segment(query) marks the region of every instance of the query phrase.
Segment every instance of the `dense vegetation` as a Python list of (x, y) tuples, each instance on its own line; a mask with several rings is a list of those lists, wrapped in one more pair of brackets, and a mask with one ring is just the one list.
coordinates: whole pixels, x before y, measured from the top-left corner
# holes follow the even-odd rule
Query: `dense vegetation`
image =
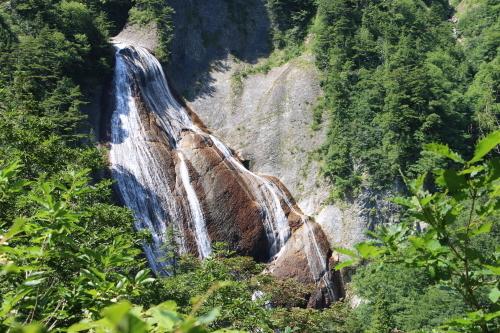
[[(358, 259), (376, 262), (361, 268), (353, 278), (352, 291), (364, 300), (354, 311), (341, 303), (322, 311), (303, 308), (310, 289), (291, 280), (279, 281), (260, 273), (265, 266), (227, 250), (223, 244), (216, 244), (213, 256), (202, 262), (190, 256), (180, 257), (173, 242), (167, 254), (179, 259), (170, 278), (153, 278), (140, 254), (140, 245), (149, 235), (134, 232), (130, 210), (112, 204), (109, 180), (99, 178), (106, 165), (104, 151), (95, 147), (95, 142), (81, 109), (111, 70), (112, 50), (106, 40), (122, 28), (128, 16), (134, 24), (158, 24), (162, 45), (158, 55), (166, 62), (171, 31), (171, 8), (158, 0), (111, 0), (103, 1), (13, 0), (0, 4), (0, 227), (0, 331), (21, 332), (61, 331), (136, 332), (282, 331), (287, 332), (389, 332), (395, 328), (405, 331), (430, 330), (447, 322), (448, 328), (465, 332), (498, 331), (499, 300), (497, 243), (499, 238), (497, 187), (500, 165), (496, 159), (481, 164), (483, 156), (499, 142), (498, 137), (489, 137), (472, 153), (472, 142), (497, 128), (500, 109), (500, 6), (496, 0), (463, 1), (452, 5), (443, 0), (268, 0), (267, 5), (274, 25), (271, 33), (276, 49), (289, 49), (292, 56), (304, 49), (304, 40), (310, 32), (315, 38), (313, 48), (323, 79), (324, 94), (315, 112), (316, 127), (328, 123), (328, 138), (315, 155), (323, 162), (323, 174), (332, 180), (336, 197), (365, 185), (380, 187), (388, 186), (400, 171), (410, 176), (462, 164), (462, 172), (447, 169), (436, 174), (435, 194), (425, 191), (426, 175), (408, 183), (416, 199), (397, 199), (412, 210), (410, 220), (426, 221), (430, 227), (419, 235), (408, 225), (394, 226), (371, 234), (376, 240), (358, 245), (355, 251), (338, 249)], [(438, 142), (449, 146), (434, 145), (423, 151), (422, 146), (428, 142)]]
[(399, 175), (399, 169), (411, 176), (445, 166), (446, 160), (421, 150), (425, 142), (441, 142), (465, 155), (475, 139), (497, 127), (498, 93), (498, 19), (500, 9), (495, 1), (475, 1), (469, 10), (456, 14), (460, 19), (454, 37), (453, 24), (449, 21), (455, 11), (447, 1), (434, 0), (424, 1), (385, 1), (323, 0), (319, 2), (316, 26), (316, 45), (317, 63), (324, 73), (323, 86), (325, 93), (316, 113), (317, 124), (325, 120), (330, 121), (328, 139), (317, 153), (324, 164), (323, 173), (334, 181), (337, 196), (348, 190), (359, 188), (362, 183), (377, 187), (390, 186), (393, 179)]
[[(459, 170), (445, 169), (436, 172), (437, 191), (431, 192), (425, 186), (426, 173), (413, 180), (405, 179), (413, 198), (397, 197), (392, 200), (408, 207), (408, 211), (414, 220), (426, 223), (425, 231), (416, 232), (411, 224), (382, 226), (375, 232), (368, 232), (374, 239), (355, 245), (355, 250), (341, 249), (336, 250), (355, 258), (337, 266), (337, 268), (365, 260), (377, 262), (384, 271), (369, 276), (375, 281), (370, 282), (362, 275), (357, 277), (358, 292), (373, 301), (371, 325), (375, 327), (382, 325), (383, 329), (377, 331), (387, 332), (397, 324), (412, 329), (427, 328), (430, 319), (439, 322), (443, 315), (450, 316), (443, 328), (456, 332), (497, 332), (500, 326), (499, 285), (500, 268), (498, 238), (498, 219), (500, 203), (498, 184), (500, 177), (500, 158), (493, 158), (485, 161), (483, 157), (500, 144), (500, 131), (495, 131), (479, 141), (471, 159), (464, 159), (447, 146), (435, 143), (425, 146), (428, 151), (450, 159), (462, 166)], [(407, 306), (425, 300), (425, 309), (406, 318)], [(390, 284), (404, 293), (388, 302), (395, 293), (382, 285), (387, 282), (391, 271)], [(407, 280), (413, 280), (411, 286), (399, 278), (400, 273), (393, 270), (409, 267)], [(433, 282), (441, 291), (428, 287), (426, 279)], [(356, 312), (360, 315), (365, 307), (359, 307)], [(435, 296), (439, 291), (441, 295), (436, 301)], [(461, 312), (468, 312), (466, 317), (461, 316)], [(421, 317), (424, 313), (430, 317)], [(422, 293), (415, 296), (415, 291)], [(453, 309), (448, 308), (451, 302)]]

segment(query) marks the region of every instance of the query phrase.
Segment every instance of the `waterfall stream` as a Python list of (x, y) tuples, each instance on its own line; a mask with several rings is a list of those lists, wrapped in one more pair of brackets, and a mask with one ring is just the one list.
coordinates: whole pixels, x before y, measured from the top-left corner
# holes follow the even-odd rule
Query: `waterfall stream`
[[(188, 251), (186, 237), (188, 233), (194, 241), (200, 258), (208, 257), (211, 253), (211, 241), (201, 203), (204, 198), (199, 198), (195, 189), (181, 141), (185, 132), (190, 132), (202, 137), (204, 141), (214, 143), (209, 146), (229, 171), (246, 195), (258, 208), (269, 246), (268, 251), (269, 258), (278, 257), (292, 234), (282, 203), (288, 205), (289, 210), (300, 216), (308, 231), (306, 254), (312, 276), (317, 283), (327, 269), (327, 264), (319, 249), (314, 233), (308, 225), (308, 219), (298, 213), (278, 186), (266, 178), (254, 174), (245, 168), (229, 149), (216, 137), (204, 132), (193, 123), (185, 109), (179, 105), (173, 97), (160, 64), (148, 51), (140, 47), (117, 44), (116, 61), (113, 85), (114, 93), (114, 109), (111, 120), (111, 147), (109, 155), (112, 167), (111, 172), (124, 204), (132, 209), (136, 220), (135, 226), (138, 230), (147, 229), (151, 231), (153, 242), (143, 246), (150, 265), (157, 274), (168, 274), (167, 268), (170, 263), (157, 262), (163, 255), (161, 248), (165, 240), (165, 233), (170, 224), (183, 236), (176, 239), (182, 253)], [(152, 123), (157, 124), (158, 130), (152, 134)], [(174, 154), (161, 153), (167, 149)], [(331, 288), (325, 280), (329, 293)], [(150, 113), (155, 119), (148, 119)]]

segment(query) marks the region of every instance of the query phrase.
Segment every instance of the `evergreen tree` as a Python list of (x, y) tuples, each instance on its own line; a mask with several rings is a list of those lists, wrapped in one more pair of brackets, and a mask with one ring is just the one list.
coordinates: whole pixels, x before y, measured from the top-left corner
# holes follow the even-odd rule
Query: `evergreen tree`
[(372, 320), (372, 328), (368, 333), (391, 333), (393, 326), (392, 319), (390, 313), (388, 309), (389, 305), (384, 290), (380, 289), (379, 293), (377, 295), (375, 303), (375, 307)]

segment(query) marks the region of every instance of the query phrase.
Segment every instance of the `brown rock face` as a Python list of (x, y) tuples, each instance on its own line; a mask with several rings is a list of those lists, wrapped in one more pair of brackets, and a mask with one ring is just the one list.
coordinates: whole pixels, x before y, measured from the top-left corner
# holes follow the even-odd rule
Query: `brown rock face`
[(208, 230), (212, 242), (221, 241), (228, 243), (231, 248), (242, 255), (252, 256), (260, 260), (266, 260), (267, 249), (268, 245), (261, 219), (259, 207), (249, 194), (250, 189), (247, 188), (241, 171), (235, 168), (214, 145), (210, 137), (202, 134), (185, 131), (181, 143), (183, 152), (189, 162), (188, 166), (192, 183), (201, 201)]
[(338, 300), (338, 288), (332, 283), (331, 266), (331, 251), (330, 246), (320, 226), (312, 220), (306, 220), (294, 233), (283, 249), (281, 254), (270, 265), (269, 270), (274, 277), (281, 278), (292, 278), (306, 285), (315, 285), (316, 289), (309, 299), (308, 307), (320, 308), (327, 306), (332, 302)]

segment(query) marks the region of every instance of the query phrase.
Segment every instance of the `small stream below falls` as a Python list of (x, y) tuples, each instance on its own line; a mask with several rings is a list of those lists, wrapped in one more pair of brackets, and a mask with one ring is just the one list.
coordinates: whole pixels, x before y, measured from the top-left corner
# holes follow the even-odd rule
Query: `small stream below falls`
[[(308, 225), (309, 218), (297, 212), (283, 191), (271, 180), (254, 174), (245, 168), (229, 148), (214, 136), (201, 130), (191, 119), (188, 113), (173, 97), (160, 64), (145, 48), (117, 43), (116, 64), (113, 81), (113, 112), (111, 118), (111, 147), (110, 151), (111, 175), (116, 181), (117, 191), (124, 204), (132, 209), (136, 220), (135, 226), (138, 230), (149, 229), (152, 235), (152, 243), (144, 245), (145, 253), (152, 269), (159, 275), (168, 275), (167, 267), (170, 263), (157, 261), (163, 254), (160, 248), (165, 241), (165, 232), (170, 225), (182, 236), (177, 239), (181, 252), (191, 252), (203, 259), (211, 255), (211, 243), (219, 240), (214, 238), (220, 232), (207, 224), (207, 204), (200, 192), (200, 182), (205, 175), (201, 172), (194, 172), (196, 159), (207, 150), (211, 159), (217, 159), (218, 172), (229, 176), (236, 185), (227, 186), (233, 191), (235, 187), (246, 197), (239, 202), (247, 203), (258, 212), (267, 243), (265, 251), (268, 258), (279, 257), (293, 233), (287, 214), (299, 215), (302, 224), (308, 231), (304, 238), (309, 269), (315, 281), (325, 277), (328, 270), (327, 260), (318, 248), (314, 233)], [(199, 141), (187, 144), (186, 137), (188, 133)], [(196, 143), (204, 149), (197, 149)], [(328, 289), (329, 282), (325, 281)]]

